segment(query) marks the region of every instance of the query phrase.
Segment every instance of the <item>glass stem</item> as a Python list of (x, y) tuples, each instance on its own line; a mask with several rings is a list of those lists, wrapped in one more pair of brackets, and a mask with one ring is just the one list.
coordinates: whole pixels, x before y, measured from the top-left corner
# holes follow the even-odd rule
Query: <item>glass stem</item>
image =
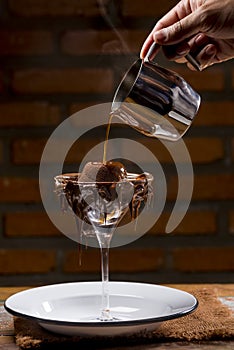
[(99, 239), (100, 250), (101, 254), (101, 261), (102, 281), (102, 303), (100, 319), (102, 321), (109, 321), (113, 319), (110, 312), (109, 291), (109, 251), (110, 243), (112, 235), (107, 235), (103, 241), (103, 239)]
[(109, 294), (109, 247), (107, 248), (101, 248), (101, 256), (102, 262), (101, 260), (102, 268), (102, 302), (101, 319), (105, 321), (111, 319), (110, 311)]

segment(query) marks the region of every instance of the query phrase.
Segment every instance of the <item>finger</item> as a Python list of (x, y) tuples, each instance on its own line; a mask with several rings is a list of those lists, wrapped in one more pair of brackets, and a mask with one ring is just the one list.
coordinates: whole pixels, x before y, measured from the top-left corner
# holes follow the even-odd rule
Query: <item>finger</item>
[(206, 68), (209, 66), (214, 63), (216, 54), (217, 54), (217, 50), (214, 44), (208, 44), (207, 46), (202, 49), (200, 53), (196, 56), (197, 60), (199, 61), (202, 69)]
[(182, 41), (184, 41), (194, 35), (199, 33), (201, 28), (200, 17), (200, 10), (198, 9), (192, 13), (178, 21), (168, 27), (153, 32), (153, 38), (158, 44), (163, 45), (169, 45), (178, 43)]
[(150, 49), (153, 52), (150, 52), (150, 59), (153, 59), (156, 55), (160, 49), (161, 48), (160, 45), (154, 45), (152, 48), (152, 45), (156, 43), (155, 42), (151, 37), (148, 37), (145, 42), (141, 50), (140, 54), (140, 58), (143, 59), (148, 55)]
[(154, 41), (153, 36), (154, 35), (150, 34), (144, 43), (141, 49), (140, 54), (140, 58), (143, 59), (145, 58), (150, 48)]
[(190, 7), (185, 6), (184, 8), (183, 3), (182, 1), (181, 1), (164, 16), (158, 21), (153, 29), (145, 41), (142, 47), (140, 54), (140, 56), (142, 59), (147, 55), (148, 51), (154, 40), (154, 36), (153, 38), (154, 33), (160, 30), (165, 27), (171, 26), (172, 24), (177, 22), (182, 18), (190, 13), (191, 13)]
[(181, 43), (176, 45), (172, 45), (164, 46), (162, 48), (165, 55), (169, 60), (175, 60), (181, 57), (185, 57), (190, 51), (190, 47), (188, 43), (187, 42), (183, 42)]
[(163, 28), (169, 27), (170, 26), (192, 13), (191, 7), (186, 5), (186, 1), (181, 1), (179, 2), (178, 2), (176, 6), (175, 6), (160, 19), (155, 26), (153, 30), (155, 32)]
[(182, 57), (181, 58), (175, 59), (176, 64), (177, 63), (182, 63), (180, 64), (184, 63), (188, 63), (187, 62), (186, 58)]
[[(196, 59), (199, 63), (201, 68), (201, 70), (203, 70), (208, 67), (212, 65), (217, 62), (216, 56), (217, 52), (217, 48), (213, 44), (209, 44), (203, 48), (196, 57)], [(194, 68), (188, 62), (187, 66), (192, 70), (194, 70)]]
[(189, 40), (188, 43), (190, 47), (190, 53), (195, 57), (202, 49), (203, 48), (209, 44), (214, 42), (213, 41), (210, 37), (202, 33), (198, 33), (200, 34), (196, 35)]

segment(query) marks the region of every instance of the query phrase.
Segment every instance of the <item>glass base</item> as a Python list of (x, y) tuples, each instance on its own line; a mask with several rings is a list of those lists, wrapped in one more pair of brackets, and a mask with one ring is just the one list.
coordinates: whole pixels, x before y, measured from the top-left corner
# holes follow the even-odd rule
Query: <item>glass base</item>
[(79, 320), (81, 322), (91, 322), (89, 323), (96, 322), (113, 322), (128, 321), (129, 319), (128, 317), (116, 314), (116, 315), (109, 314), (106, 318), (102, 313), (100, 316), (91, 316), (85, 317)]
[(109, 316), (111, 317), (105, 318), (102, 316), (100, 317), (98, 317), (97, 320), (103, 322), (110, 322), (117, 321), (121, 321), (121, 319), (120, 318)]

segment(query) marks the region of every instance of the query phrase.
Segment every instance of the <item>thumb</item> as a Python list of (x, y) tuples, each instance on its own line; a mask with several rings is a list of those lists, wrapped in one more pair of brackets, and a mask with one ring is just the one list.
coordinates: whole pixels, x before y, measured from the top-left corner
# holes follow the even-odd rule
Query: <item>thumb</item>
[(163, 45), (167, 45), (176, 44), (200, 32), (201, 26), (200, 15), (198, 10), (197, 10), (187, 16), (176, 22), (172, 25), (159, 30), (154, 32), (153, 34), (153, 38), (158, 44)]

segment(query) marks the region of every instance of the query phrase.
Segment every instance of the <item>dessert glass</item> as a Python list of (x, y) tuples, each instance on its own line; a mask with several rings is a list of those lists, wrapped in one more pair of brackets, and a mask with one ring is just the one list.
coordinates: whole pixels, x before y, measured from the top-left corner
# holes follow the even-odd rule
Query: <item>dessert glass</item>
[(152, 191), (151, 185), (153, 179), (152, 175), (148, 173), (138, 174), (128, 173), (126, 178), (122, 180), (114, 182), (79, 182), (79, 174), (72, 173), (59, 175), (54, 178), (57, 194), (61, 200), (61, 209), (72, 209), (78, 223), (78, 227), (79, 233), (85, 236), (95, 235), (99, 244), (101, 255), (102, 289), (102, 299), (100, 315), (94, 315), (94, 319), (102, 321), (110, 321), (119, 320), (119, 316), (112, 316), (110, 308), (110, 298), (108, 286), (109, 278), (109, 251), (112, 238), (115, 230), (125, 215), (129, 212), (132, 219), (136, 219), (144, 206), (150, 198)]

